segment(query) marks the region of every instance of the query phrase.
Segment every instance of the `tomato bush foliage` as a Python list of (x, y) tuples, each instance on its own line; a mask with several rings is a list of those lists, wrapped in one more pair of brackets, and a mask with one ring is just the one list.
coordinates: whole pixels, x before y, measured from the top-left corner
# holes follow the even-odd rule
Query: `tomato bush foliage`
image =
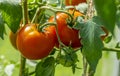
[[(119, 43), (118, 41), (115, 48), (105, 47), (105, 45), (111, 41), (111, 39), (115, 37), (115, 33), (114, 32), (116, 27), (120, 28), (120, 1), (118, 0), (23, 0), (19, 1), (13, 0), (0, 0), (0, 35), (1, 39), (4, 39), (4, 35), (6, 34), (6, 30), (5, 26), (9, 26), (8, 27), (12, 33), (10, 35), (10, 39), (13, 46), (18, 50), (21, 55), (23, 59), (21, 62), (20, 76), (27, 76), (33, 74), (36, 76), (54, 76), (56, 66), (60, 64), (64, 66), (65, 67), (71, 67), (74, 74), (77, 68), (78, 70), (79, 68), (76, 62), (82, 61), (83, 63), (83, 75), (85, 76), (89, 75), (90, 76), (94, 76), (96, 69), (98, 63), (102, 56), (102, 51), (113, 51), (117, 52), (117, 56), (119, 60), (120, 56), (120, 53), (119, 55), (120, 50), (118, 45)], [(36, 60), (36, 64), (35, 70), (31, 74), (26, 68), (25, 63), (26, 65), (26, 59), (29, 60)], [(79, 60), (78, 55), (78, 51), (82, 54), (83, 60)], [(84, 66), (89, 64), (89, 67)], [(81, 9), (76, 9), (79, 7)], [(87, 73), (89, 74), (84, 74)]]

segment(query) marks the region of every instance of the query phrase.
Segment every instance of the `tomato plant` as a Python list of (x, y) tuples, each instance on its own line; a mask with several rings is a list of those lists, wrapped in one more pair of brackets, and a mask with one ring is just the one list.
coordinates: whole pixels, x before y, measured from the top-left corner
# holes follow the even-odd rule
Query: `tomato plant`
[(37, 24), (28, 24), (26, 25), (22, 28), (19, 30), (17, 37), (17, 42), (16, 40), (18, 50), (22, 53), (23, 56), (29, 59), (34, 59), (32, 60), (36, 59), (40, 59), (45, 57), (49, 55), (53, 48), (55, 43), (54, 40), (54, 39), (51, 33), (46, 30), (45, 32), (39, 32), (37, 28)]
[(87, 1), (85, 0), (65, 0), (65, 5), (69, 6), (67, 5), (73, 5), (74, 6), (80, 4), (78, 3), (83, 3)]
[[(61, 67), (70, 67), (75, 75), (76, 76), (103, 76), (102, 74), (100, 75), (101, 70), (99, 70), (99, 67), (105, 70), (106, 68), (100, 67), (103, 66), (105, 61), (108, 61), (101, 58), (112, 56), (114, 56), (110, 54), (115, 54), (116, 58), (120, 59), (120, 49), (119, 45), (120, 41), (120, 38), (116, 38), (118, 34), (119, 36), (120, 20), (120, 1), (118, 0), (18, 0), (20, 1), (14, 0), (3, 0), (1, 1), (0, 2), (0, 35), (1, 39), (4, 39), (3, 42), (0, 39), (0, 45), (3, 45), (3, 46), (0, 46), (0, 75), (4, 75), (1, 70), (4, 69), (6, 74), (11, 76), (12, 74), (13, 73), (8, 74), (8, 69), (9, 67), (13, 71), (14, 67), (15, 67), (15, 71), (16, 73), (16, 69), (20, 68), (19, 75), (20, 76), (29, 76), (33, 75), (38, 76), (56, 76), (60, 75), (61, 76), (60, 74), (56, 74), (56, 72), (61, 72), (61, 69), (65, 71), (64, 68), (56, 68), (56, 66), (61, 65), (63, 66)], [(6, 40), (5, 42), (7, 43), (6, 36), (3, 35), (9, 32), (9, 38), (11, 43), (18, 51), (9, 51), (12, 49), (8, 49), (6, 53), (1, 47), (5, 47), (6, 50), (9, 46), (8, 44), (4, 46), (4, 40)], [(20, 64), (18, 63), (20, 62), (15, 59), (20, 56), (13, 55), (13, 53), (11, 52), (17, 52), (21, 55)], [(6, 58), (10, 58), (10, 61), (6, 62)], [(10, 31), (5, 29), (7, 25), (9, 30), (10, 28)], [(103, 51), (108, 51), (107, 54), (107, 56), (103, 56), (106, 54), (106, 52)], [(32, 64), (30, 63), (36, 64), (33, 66), (28, 66)], [(108, 73), (104, 76), (111, 76)], [(17, 71), (17, 75), (13, 75), (13, 76), (17, 76), (18, 72)], [(108, 53), (109, 51), (113, 51), (110, 53)], [(77, 74), (76, 72), (76, 68), (78, 72)], [(12, 65), (8, 66), (9, 64), (13, 64)], [(82, 3), (87, 3), (85, 4), (80, 4)], [(77, 9), (72, 9), (75, 7)], [(112, 53), (112, 52), (116, 52), (117, 53)], [(109, 47), (109, 45), (111, 46), (113, 47)], [(101, 60), (99, 63), (100, 58), (101, 59)], [(70, 72), (68, 73), (72, 75)], [(107, 66), (109, 67), (108, 63)], [(109, 70), (108, 68), (106, 71)], [(7, 56), (3, 56), (6, 55), (7, 54)], [(113, 67), (112, 70), (114, 70)], [(111, 68), (111, 63), (110, 66)]]

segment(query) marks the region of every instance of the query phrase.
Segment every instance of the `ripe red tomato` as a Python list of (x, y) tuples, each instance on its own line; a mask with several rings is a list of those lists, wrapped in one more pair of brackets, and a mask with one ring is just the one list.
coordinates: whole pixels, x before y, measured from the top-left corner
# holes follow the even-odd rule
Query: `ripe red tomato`
[(80, 3), (86, 2), (86, 0), (65, 0), (65, 4), (66, 6), (71, 5), (73, 5), (74, 6), (79, 4)]
[[(67, 20), (69, 16), (67, 14), (63, 13), (58, 13), (56, 16), (57, 22), (58, 26), (57, 24), (58, 28), (58, 32), (60, 39), (64, 44), (68, 46), (69, 45), (70, 45), (74, 48), (79, 47), (81, 46), (80, 39), (78, 36), (78, 30), (76, 30), (72, 28), (68, 27), (67, 21), (65, 20)], [(75, 19), (77, 16), (80, 16), (84, 15), (79, 12), (75, 11), (74, 16)], [(53, 22), (54, 21), (54, 17), (51, 17), (49, 20), (49, 22)], [(47, 28), (54, 28), (55, 31), (55, 27), (54, 26), (51, 26)], [(69, 12), (70, 13), (72, 14), (72, 12), (70, 9)], [(57, 42), (57, 47), (58, 45), (58, 40)]]
[(43, 58), (49, 55), (49, 54), (53, 48), (55, 44), (54, 37), (52, 33), (52, 32), (45, 30), (45, 32), (38, 32), (37, 28), (37, 24), (28, 24), (26, 25), (21, 29), (20, 30), (18, 33), (17, 38), (17, 42), (16, 40), (18, 50), (20, 51), (23, 56), (29, 59), (35, 60)]
[(16, 41), (17, 35), (17, 33), (10, 32), (9, 37), (11, 43), (14, 48), (17, 49)]

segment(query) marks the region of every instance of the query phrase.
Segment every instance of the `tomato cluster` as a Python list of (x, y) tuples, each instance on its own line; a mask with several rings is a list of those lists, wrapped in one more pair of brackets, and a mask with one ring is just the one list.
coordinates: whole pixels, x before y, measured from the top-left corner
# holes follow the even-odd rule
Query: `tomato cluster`
[[(21, 27), (19, 31), (15, 34), (11, 32), (10, 35), (10, 40), (13, 46), (20, 51), (23, 56), (29, 59), (30, 59), (34, 60), (43, 58), (49, 55), (52, 50), (54, 47), (55, 46), (59, 48), (60, 43), (59, 42), (59, 38), (60, 40), (63, 44), (67, 46), (71, 46), (73, 48), (77, 48), (82, 46), (82, 44), (80, 42), (81, 38), (79, 38), (79, 30), (73, 29), (75, 28), (69, 27), (72, 25), (73, 27), (75, 23), (74, 21), (76, 18), (76, 17), (80, 16), (84, 16), (83, 14), (75, 10), (76, 11), (70, 10), (68, 10), (68, 14), (69, 13), (73, 16), (73, 21), (72, 18), (71, 20), (69, 15), (65, 13), (60, 13), (60, 12), (56, 14), (56, 21), (57, 25), (52, 25), (44, 28), (44, 31), (39, 31), (38, 29), (38, 25), (40, 24), (35, 24), (31, 23), (24, 25), (26, 26)], [(86, 0), (65, 0), (66, 5), (78, 5), (79, 3), (86, 2)], [(105, 37), (108, 36), (108, 31), (103, 27), (101, 27), (106, 34), (100, 37), (103, 41)], [(50, 22), (55, 22), (54, 17), (55, 16), (51, 16), (49, 20), (47, 21)]]
[[(79, 47), (81, 46), (80, 39), (78, 36), (78, 33), (79, 31), (75, 29), (69, 27), (67, 20), (69, 17), (67, 14), (63, 13), (59, 13), (56, 15), (56, 19), (58, 28), (58, 34), (62, 43), (68, 46), (70, 45), (71, 46), (74, 48)], [(76, 18), (78, 16), (82, 16), (83, 14), (77, 11), (75, 11), (73, 17)], [(54, 17), (51, 17), (49, 20), (49, 22), (54, 22)], [(68, 11), (70, 12), (68, 13), (73, 14), (73, 11), (71, 10)], [(48, 28), (54, 28), (55, 30), (55, 26), (51, 26)], [(56, 45), (58, 46), (59, 45), (58, 40), (57, 41)], [(55, 36), (57, 36), (56, 34)]]
[[(38, 24), (34, 24), (30, 23), (31, 24), (28, 24), (24, 26), (15, 34), (11, 32), (10, 35), (10, 40), (13, 46), (19, 50), (23, 56), (29, 59), (33, 59), (34, 60), (43, 58), (49, 55), (55, 45), (57, 47), (60, 45), (58, 39), (56, 29), (57, 28), (53, 25), (49, 26), (44, 28), (44, 31), (40, 32), (39, 33), (37, 26), (38, 28)], [(68, 21), (69, 23), (68, 19), (69, 21), (69, 15), (64, 13), (57, 13), (56, 15), (56, 19), (57, 25), (56, 25), (58, 29), (58, 35), (61, 41), (64, 45), (73, 47), (74, 48), (81, 47), (80, 39), (78, 33), (79, 31), (70, 27)], [(72, 10), (67, 11), (72, 15), (73, 15), (73, 20), (78, 16), (83, 16), (83, 14), (77, 11), (74, 11), (74, 14)], [(102, 40), (104, 40), (104, 38), (108, 35), (108, 31), (103, 27), (102, 28), (105, 32), (106, 34), (102, 36), (101, 37)], [(55, 19), (52, 15), (48, 21), (49, 22), (54, 22), (55, 20), (53, 19)], [(71, 24), (74, 25), (74, 22)]]

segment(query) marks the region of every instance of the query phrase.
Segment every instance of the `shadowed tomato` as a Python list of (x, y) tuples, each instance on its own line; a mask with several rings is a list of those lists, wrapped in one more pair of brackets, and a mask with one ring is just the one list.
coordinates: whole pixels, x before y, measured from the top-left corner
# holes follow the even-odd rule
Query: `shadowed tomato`
[(11, 43), (14, 48), (17, 49), (16, 41), (17, 35), (17, 33), (10, 32), (9, 37)]
[(65, 0), (65, 4), (66, 6), (71, 5), (73, 5), (74, 6), (79, 4), (80, 3), (86, 2), (86, 0)]
[[(58, 32), (60, 39), (64, 44), (68, 46), (69, 45), (70, 45), (74, 48), (79, 47), (81, 46), (80, 39), (78, 36), (78, 30), (76, 30), (72, 28), (68, 27), (67, 20), (69, 17), (67, 14), (63, 13), (58, 13), (56, 16), (57, 23), (58, 25), (57, 24), (58, 28)], [(74, 18), (77, 18), (75, 17), (80, 16), (84, 15), (79, 12), (75, 11), (74, 14)], [(49, 20), (49, 22), (54, 22), (54, 17), (51, 17)], [(54, 26), (51, 26), (47, 28), (54, 28), (55, 31), (55, 27)], [(72, 14), (73, 13), (70, 9), (69, 12), (70, 13)], [(57, 42), (57, 47), (58, 45), (58, 40)]]
[(49, 54), (53, 48), (55, 44), (54, 37), (52, 33), (52, 32), (45, 30), (45, 32), (38, 32), (37, 27), (37, 26), (36, 24), (28, 24), (26, 25), (21, 29), (20, 30), (18, 33), (17, 38), (17, 42), (16, 40), (17, 44), (17, 47), (18, 49), (25, 58), (26, 56), (26, 58), (34, 60), (43, 58), (49, 55)]

